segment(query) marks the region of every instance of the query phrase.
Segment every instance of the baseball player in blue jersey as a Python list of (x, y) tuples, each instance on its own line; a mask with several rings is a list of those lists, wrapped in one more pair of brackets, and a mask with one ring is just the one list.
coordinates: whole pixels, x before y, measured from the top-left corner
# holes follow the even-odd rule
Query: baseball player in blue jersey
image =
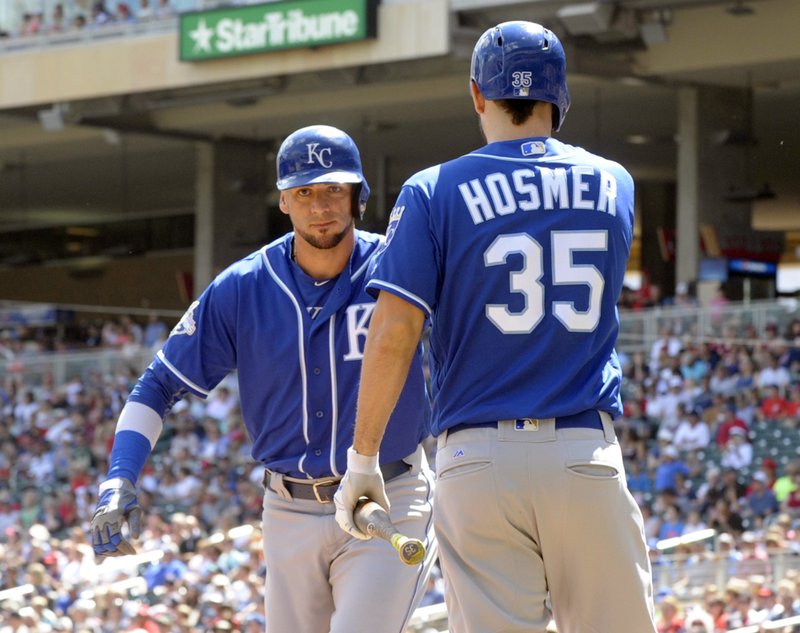
[[(620, 368), (614, 348), (619, 328), (616, 308), (632, 240), (634, 198), (632, 176), (618, 164), (550, 137), (561, 125), (569, 105), (565, 53), (556, 35), (536, 23), (506, 22), (484, 32), (473, 52), (470, 91), (488, 145), (473, 152), (416, 174), (405, 183), (391, 215), (386, 248), (380, 254), (368, 289), (379, 295), (368, 334), (363, 363), (353, 455), (357, 475), (346, 474), (335, 497), (339, 525), (353, 533), (353, 504), (363, 494), (376, 494), (382, 484), (376, 458), (385, 426), (396, 404), (426, 317), (431, 319), (430, 343), (434, 413), (431, 427), (438, 441), (435, 521), (445, 582), (451, 630), (455, 633), (544, 632), (553, 612), (559, 633), (654, 633), (651, 574), (641, 514), (626, 485), (622, 456), (611, 420), (621, 413)], [(372, 476), (363, 475), (368, 459), (373, 459)]]
[(242, 415), (253, 444), (252, 456), (264, 465), (263, 541), (266, 566), (266, 611), (268, 633), (350, 633), (401, 632), (423, 592), (429, 568), (435, 554), (431, 520), (432, 476), (419, 443), (428, 435), (430, 414), (419, 349), (414, 354), (375, 467), (386, 482), (385, 495), (376, 496), (403, 533), (426, 541), (430, 554), (422, 566), (402, 566), (391, 546), (378, 540), (354, 540), (336, 527), (332, 499), (347, 463), (347, 452), (352, 442), (357, 389), (367, 328), (375, 303), (365, 290), (368, 269), (383, 238), (354, 229), (354, 220), (363, 214), (369, 193), (356, 146), (347, 134), (329, 126), (312, 126), (296, 131), (283, 142), (277, 157), (280, 209), (292, 219), (293, 231), (228, 267), (192, 304), (131, 393), (118, 422), (106, 480), (100, 485), (98, 505), (91, 522), (93, 546), (98, 558), (134, 553), (134, 548), (120, 530), (126, 520), (132, 541), (141, 531), (141, 511), (136, 500), (136, 481), (162, 430), (162, 419), (175, 401), (187, 392), (203, 398), (231, 371), (238, 371)]

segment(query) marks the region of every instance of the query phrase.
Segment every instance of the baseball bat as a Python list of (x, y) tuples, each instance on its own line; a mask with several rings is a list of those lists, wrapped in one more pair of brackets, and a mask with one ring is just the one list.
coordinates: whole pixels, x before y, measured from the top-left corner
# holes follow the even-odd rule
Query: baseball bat
[(420, 563), (424, 558), (426, 550), (423, 542), (418, 539), (408, 537), (400, 533), (392, 522), (386, 510), (376, 502), (366, 498), (361, 498), (354, 509), (354, 518), (356, 526), (363, 532), (375, 537), (382, 538), (391, 544), (398, 553), (401, 561), (408, 565), (415, 565)]

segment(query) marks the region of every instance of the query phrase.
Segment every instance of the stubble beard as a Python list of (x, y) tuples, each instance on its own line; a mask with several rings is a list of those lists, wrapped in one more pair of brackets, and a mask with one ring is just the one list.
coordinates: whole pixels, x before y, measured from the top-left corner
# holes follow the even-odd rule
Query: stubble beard
[(348, 224), (341, 232), (328, 235), (314, 235), (302, 230), (295, 229), (296, 233), (305, 241), (313, 247), (322, 250), (327, 250), (332, 249), (339, 245), (352, 230), (354, 226), (354, 220), (352, 215)]

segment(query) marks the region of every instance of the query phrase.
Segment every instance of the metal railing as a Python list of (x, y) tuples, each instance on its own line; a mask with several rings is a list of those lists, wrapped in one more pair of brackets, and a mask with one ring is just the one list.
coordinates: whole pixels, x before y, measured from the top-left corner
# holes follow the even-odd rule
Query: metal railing
[[(715, 585), (721, 592), (734, 575), (735, 570), (722, 552), (707, 551), (703, 557), (673, 554), (662, 556), (653, 568), (653, 582), (655, 590), (668, 589), (684, 604), (703, 604), (703, 591), (710, 585)], [(425, 631), (447, 632), (448, 618), (446, 606), (442, 603), (420, 608), (416, 610), (409, 622), (407, 632), (414, 633)], [(772, 585), (784, 578), (790, 573), (800, 571), (800, 557), (796, 552), (788, 550), (774, 550), (763, 562), (771, 571), (770, 576), (765, 576), (764, 581)], [(763, 630), (782, 630), (783, 626), (797, 625), (800, 620), (797, 616), (784, 620), (761, 624)], [(762, 630), (757, 626), (732, 630), (728, 633), (757, 633)], [(552, 624), (547, 630), (556, 632), (556, 628)]]
[(60, 385), (76, 378), (84, 378), (92, 374), (98, 374), (102, 376), (112, 376), (122, 371), (132, 369), (140, 373), (144, 370), (153, 358), (155, 351), (144, 347), (132, 346), (121, 349), (114, 348), (58, 353), (42, 353), (18, 356), (11, 358), (0, 358), (0, 377), (5, 378), (11, 377), (20, 379), (25, 386), (34, 387), (42, 384), (45, 376), (52, 377), (54, 384)]
[(800, 302), (796, 299), (781, 299), (728, 304), (723, 306), (667, 307), (650, 308), (638, 311), (620, 309), (620, 331), (617, 348), (626, 352), (647, 351), (667, 326), (673, 334), (682, 337), (690, 337), (695, 343), (720, 341), (724, 338), (729, 343), (737, 341), (747, 345), (753, 345), (761, 342), (761, 338), (752, 338), (748, 333), (750, 326), (759, 336), (764, 333), (766, 326), (773, 323), (778, 326), (778, 333), (782, 336), (792, 319), (800, 319)]

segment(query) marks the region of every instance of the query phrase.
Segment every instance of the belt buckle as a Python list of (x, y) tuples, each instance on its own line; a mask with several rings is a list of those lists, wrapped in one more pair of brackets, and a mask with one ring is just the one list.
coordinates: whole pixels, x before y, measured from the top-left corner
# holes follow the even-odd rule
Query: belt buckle
[(331, 500), (321, 498), (318, 488), (320, 486), (338, 485), (339, 480), (332, 478), (322, 480), (317, 481), (312, 484), (312, 490), (317, 501), (322, 504), (331, 503)]

